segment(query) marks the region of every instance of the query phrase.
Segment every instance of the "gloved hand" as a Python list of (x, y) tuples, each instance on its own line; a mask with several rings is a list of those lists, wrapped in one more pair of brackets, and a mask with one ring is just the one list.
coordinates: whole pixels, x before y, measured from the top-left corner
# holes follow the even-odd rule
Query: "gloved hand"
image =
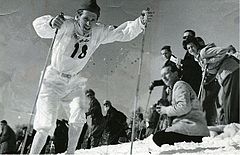
[(237, 51), (234, 46), (233, 48), (233, 45), (230, 45), (227, 47), (229, 50), (229, 52), (227, 53), (231, 54), (235, 54)]
[(148, 23), (146, 22), (151, 22), (154, 12), (152, 12), (151, 13), (150, 8), (146, 8), (148, 9), (142, 11), (141, 14), (140, 19), (142, 24), (145, 25)]
[(169, 106), (170, 104), (170, 102), (166, 99), (162, 99), (162, 97), (159, 101), (158, 99), (157, 105), (165, 106)]
[(149, 89), (151, 92), (154, 88), (155, 87), (154, 82), (151, 82), (150, 87), (149, 85)]
[(50, 24), (51, 27), (55, 29), (55, 28), (59, 29), (65, 20), (64, 16), (65, 15), (62, 14), (58, 15), (51, 20), (49, 24)]

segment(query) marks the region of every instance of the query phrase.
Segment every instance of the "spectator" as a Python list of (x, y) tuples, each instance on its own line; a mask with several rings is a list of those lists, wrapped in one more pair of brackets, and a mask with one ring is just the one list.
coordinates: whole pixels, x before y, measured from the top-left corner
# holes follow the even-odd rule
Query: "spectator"
[(18, 126), (20, 125), (16, 126), (16, 146), (17, 154), (20, 154), (23, 140), (24, 140), (24, 138), (27, 127), (23, 126)]
[(16, 152), (16, 135), (12, 128), (8, 125), (6, 120), (2, 120), (1, 123), (1, 127), (2, 131), (0, 135), (1, 135), (0, 140), (0, 153), (3, 154), (15, 154)]
[(146, 130), (146, 123), (143, 117), (143, 114), (142, 113), (138, 113), (137, 118), (137, 120), (138, 124), (137, 122), (138, 127), (137, 125), (138, 131), (138, 139), (143, 140), (145, 138)]
[[(188, 83), (192, 87), (196, 94), (198, 94), (201, 82), (202, 77), (202, 73), (201, 68), (197, 62), (195, 61), (193, 56), (187, 52), (187, 49), (184, 47), (183, 47), (186, 51), (184, 58), (183, 57), (182, 64), (182, 76), (181, 80), (182, 80)], [(185, 40), (192, 37), (195, 37), (195, 32), (192, 30), (185, 30), (183, 34), (183, 40)]]
[(117, 144), (119, 143), (118, 141), (121, 136), (126, 136), (125, 130), (127, 127), (126, 118), (127, 118), (123, 113), (119, 111), (115, 108), (113, 107), (111, 102), (107, 100), (105, 100), (103, 106), (104, 104), (104, 108), (106, 112), (107, 110), (106, 119), (106, 127), (105, 129), (108, 134), (107, 143), (109, 145), (113, 144)]
[(159, 114), (156, 110), (156, 108), (157, 104), (155, 104), (151, 106), (149, 110), (150, 110), (147, 123), (148, 123), (148, 125), (146, 131), (146, 137), (147, 137), (152, 134), (153, 134), (155, 130), (157, 127), (158, 122), (160, 114), (159, 116)]
[[(155, 122), (154, 128), (153, 130), (151, 126), (148, 127), (147, 135), (148, 135), (155, 132), (159, 130), (163, 130), (171, 124), (171, 118), (170, 118), (165, 115), (163, 115), (159, 116), (159, 115), (154, 108), (152, 115), (153, 119)], [(161, 53), (166, 60), (165, 64), (163, 65), (170, 63), (178, 68), (178, 75), (180, 78), (182, 73), (181, 69), (181, 65), (182, 61), (172, 54), (171, 47), (167, 45), (163, 47), (162, 46)], [(164, 85), (163, 86), (162, 92), (162, 96), (161, 98), (158, 102), (157, 104), (168, 106), (171, 102), (171, 96), (172, 90), (168, 88), (168, 86), (164, 84), (163, 80), (162, 79), (160, 80), (155, 80), (150, 87), (150, 91), (151, 90), (156, 86)]]
[[(168, 126), (161, 126), (160, 128), (159, 124), (163, 124), (167, 125), (170, 120), (170, 118), (161, 116), (160, 117), (159, 119), (159, 114), (158, 114), (155, 109), (153, 109), (152, 114), (149, 116), (153, 118), (150, 118), (151, 121), (154, 121), (154, 123), (152, 122), (150, 123), (146, 133), (147, 135), (148, 136), (158, 130), (163, 130), (163, 129)], [(172, 54), (171, 46), (166, 45), (164, 46), (163, 46), (161, 50), (161, 54), (166, 61), (164, 64), (171, 63), (174, 65), (176, 65), (178, 68), (179, 76), (181, 76), (181, 60)], [(171, 89), (167, 89), (169, 88), (164, 84), (163, 80), (154, 80), (149, 88), (151, 91), (154, 87), (159, 86), (163, 86), (162, 92), (162, 96), (160, 100), (163, 101), (171, 102)]]
[[(18, 133), (17, 138), (17, 153), (20, 154), (23, 146), (25, 136), (27, 132), (27, 126), (23, 126), (21, 129), (21, 133)], [(30, 144), (31, 146), (32, 141), (32, 137), (30, 133), (29, 133), (27, 137), (26, 144), (25, 142), (25, 147), (23, 151), (24, 154), (28, 153), (28, 148)]]
[(218, 82), (221, 87), (219, 93), (220, 98), (219, 101), (222, 106), (221, 120), (221, 124), (239, 123), (239, 60), (230, 54), (236, 53), (236, 49), (231, 45), (225, 48), (217, 47), (214, 43), (206, 45), (204, 48), (201, 48), (196, 39), (197, 38), (190, 38), (183, 42), (183, 46), (188, 49), (188, 52), (194, 56), (200, 65), (204, 68), (206, 67), (206, 71), (211, 74), (215, 75)]
[(91, 116), (92, 122), (91, 127), (90, 136), (91, 144), (90, 142), (91, 148), (96, 147), (98, 146), (104, 130), (104, 121), (101, 106), (99, 102), (95, 97), (95, 92), (91, 89), (89, 89), (85, 91), (85, 94), (87, 98), (88, 98), (90, 102), (89, 103), (89, 107), (88, 112), (84, 113), (86, 114), (86, 117)]
[[(176, 56), (172, 54), (171, 46), (166, 45), (164, 46), (163, 46), (160, 52), (163, 57), (166, 61), (165, 60), (165, 64), (171, 62), (176, 64), (179, 69), (178, 72), (179, 70), (179, 75), (181, 75), (181, 60), (176, 57)], [(167, 87), (166, 86), (162, 80), (160, 79), (161, 80), (156, 80), (152, 82), (151, 86), (148, 88), (151, 90), (153, 90), (154, 87), (159, 86), (164, 86), (162, 93), (163, 93), (162, 96), (162, 98), (166, 98), (166, 94), (167, 95), (165, 90), (166, 90)]]
[[(219, 90), (219, 85), (216, 81), (213, 75), (209, 74), (208, 73), (205, 77), (205, 81), (201, 94), (200, 98), (201, 103), (203, 106), (203, 111), (205, 112), (205, 116), (208, 125), (212, 125), (216, 124), (217, 112), (216, 106), (217, 98), (217, 94)], [(182, 80), (190, 84), (197, 94), (199, 94), (199, 90), (202, 78), (202, 74), (201, 67), (197, 64), (192, 55), (187, 52), (186, 53), (182, 62), (183, 64), (182, 68), (183, 70), (183, 75)], [(194, 31), (192, 30), (186, 30), (183, 35), (183, 41), (188, 40), (186, 39), (192, 38), (196, 36)], [(198, 44), (202, 47), (206, 46), (204, 40), (200, 37), (196, 37)], [(182, 47), (187, 51), (186, 47)]]
[(173, 54), (171, 48), (171, 46), (167, 45), (166, 45), (162, 47), (161, 51), (161, 55), (162, 55), (165, 60), (166, 58), (166, 62), (164, 63), (169, 63), (167, 62), (171, 61), (176, 64), (179, 69), (181, 68), (181, 59), (178, 58), (174, 55)]
[(205, 120), (203, 115), (202, 108), (196, 94), (189, 84), (183, 81), (179, 80), (177, 68), (174, 64), (169, 63), (164, 65), (161, 71), (161, 75), (164, 82), (172, 91), (171, 97), (172, 101), (170, 106), (160, 106), (156, 108), (160, 115), (166, 114), (167, 116), (174, 117), (171, 126), (162, 131), (158, 131), (153, 137), (153, 141), (159, 146), (164, 144), (168, 144), (172, 145), (176, 142), (192, 142), (190, 141), (197, 142), (202, 142), (202, 138), (205, 136), (209, 136), (209, 131)]
[[(204, 80), (202, 87), (202, 90), (200, 94), (199, 98), (201, 102), (207, 123), (208, 126), (212, 126), (217, 124), (217, 114), (218, 94), (220, 87), (216, 79), (214, 74), (208, 73), (206, 74), (205, 74)], [(200, 37), (196, 37), (196, 39), (199, 44), (201, 48), (204, 48), (206, 46), (204, 40)]]
[(55, 153), (61, 153), (65, 152), (67, 148), (68, 132), (67, 121), (65, 120), (57, 120), (56, 123), (56, 129), (55, 127), (53, 142), (55, 146)]

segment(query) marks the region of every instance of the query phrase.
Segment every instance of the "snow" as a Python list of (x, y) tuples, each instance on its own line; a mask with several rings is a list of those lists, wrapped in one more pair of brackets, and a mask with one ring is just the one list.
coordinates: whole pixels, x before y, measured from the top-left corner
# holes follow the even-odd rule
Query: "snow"
[[(195, 142), (188, 143), (184, 142), (178, 143), (173, 144), (175, 145), (168, 145), (166, 144), (160, 147), (157, 146), (152, 140), (152, 135), (143, 140), (135, 141), (133, 144), (133, 150), (132, 155), (143, 155), (152, 154), (150, 155), (168, 154), (181, 155), (186, 154), (190, 155), (201, 154), (212, 154), (216, 155), (240, 154), (240, 124), (234, 123), (226, 126), (223, 133), (214, 137), (204, 137), (202, 143), (193, 143)], [(131, 142), (127, 143), (124, 143), (116, 145), (102, 146), (90, 149), (81, 149), (76, 151), (75, 154), (94, 155), (123, 155), (130, 154)]]

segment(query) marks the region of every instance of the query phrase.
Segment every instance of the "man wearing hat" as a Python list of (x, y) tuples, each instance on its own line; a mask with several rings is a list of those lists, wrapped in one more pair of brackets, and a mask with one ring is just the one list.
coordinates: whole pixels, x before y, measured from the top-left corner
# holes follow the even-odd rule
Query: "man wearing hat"
[(127, 127), (126, 119), (127, 119), (126, 115), (120, 111), (119, 111), (114, 107), (113, 107), (112, 103), (108, 100), (104, 100), (104, 110), (107, 112), (105, 118), (105, 132), (106, 132), (108, 136), (107, 137), (107, 144), (109, 145), (118, 144), (119, 142), (119, 138), (122, 136), (126, 136), (125, 130)]
[(37, 34), (42, 38), (53, 38), (55, 33), (54, 34), (56, 27), (58, 31), (52, 50), (51, 64), (47, 67), (36, 105), (36, 113), (34, 123), (34, 128), (37, 132), (34, 138), (30, 154), (38, 154), (45, 143), (47, 136), (53, 134), (57, 117), (58, 109), (61, 104), (65, 106), (65, 108), (69, 115), (69, 136), (68, 147), (66, 153), (74, 154), (82, 127), (86, 120), (85, 116), (85, 112), (82, 107), (82, 98), (84, 95), (84, 91), (86, 80), (85, 78), (81, 77), (80, 73), (94, 52), (101, 44), (105, 44), (117, 41), (121, 41), (122, 42), (131, 40), (138, 36), (143, 30), (147, 21), (150, 17), (147, 11), (143, 11), (140, 17), (133, 21), (128, 21), (117, 27), (104, 25), (96, 22), (100, 15), (100, 9), (95, 0), (81, 0), (79, 8), (76, 13), (75, 18), (72, 17), (59, 15), (55, 17), (48, 15), (43, 16), (38, 18), (33, 21), (33, 26)]
[(90, 102), (89, 103), (89, 108), (87, 112), (85, 113), (86, 117), (91, 116), (92, 122), (91, 127), (90, 138), (91, 144), (90, 142), (91, 148), (96, 147), (99, 145), (100, 139), (101, 139), (104, 128), (104, 120), (100, 103), (99, 102), (95, 97), (95, 92), (91, 89), (89, 89), (85, 91), (85, 94), (87, 98)]

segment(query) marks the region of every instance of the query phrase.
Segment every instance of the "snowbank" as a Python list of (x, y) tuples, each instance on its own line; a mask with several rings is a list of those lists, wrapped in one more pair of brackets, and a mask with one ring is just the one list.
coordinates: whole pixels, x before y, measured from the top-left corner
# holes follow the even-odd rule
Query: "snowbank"
[[(223, 155), (230, 154), (240, 154), (240, 124), (233, 123), (222, 128), (224, 132), (218, 136), (212, 137), (207, 137), (203, 138), (203, 143), (192, 143), (194, 142), (189, 143), (183, 142), (179, 143), (175, 143), (175, 145), (164, 145), (161, 147), (157, 147), (152, 140), (152, 135), (145, 139), (140, 141), (135, 141), (133, 145), (133, 155), (145, 155), (149, 154), (153, 155), (166, 154), (173, 154), (177, 155), (188, 154), (212, 154), (216, 155), (225, 154)], [(123, 155), (130, 154), (131, 143), (124, 143), (122, 144), (105, 146), (101, 146), (96, 148), (83, 150), (85, 149), (77, 150), (74, 154), (95, 155)]]

